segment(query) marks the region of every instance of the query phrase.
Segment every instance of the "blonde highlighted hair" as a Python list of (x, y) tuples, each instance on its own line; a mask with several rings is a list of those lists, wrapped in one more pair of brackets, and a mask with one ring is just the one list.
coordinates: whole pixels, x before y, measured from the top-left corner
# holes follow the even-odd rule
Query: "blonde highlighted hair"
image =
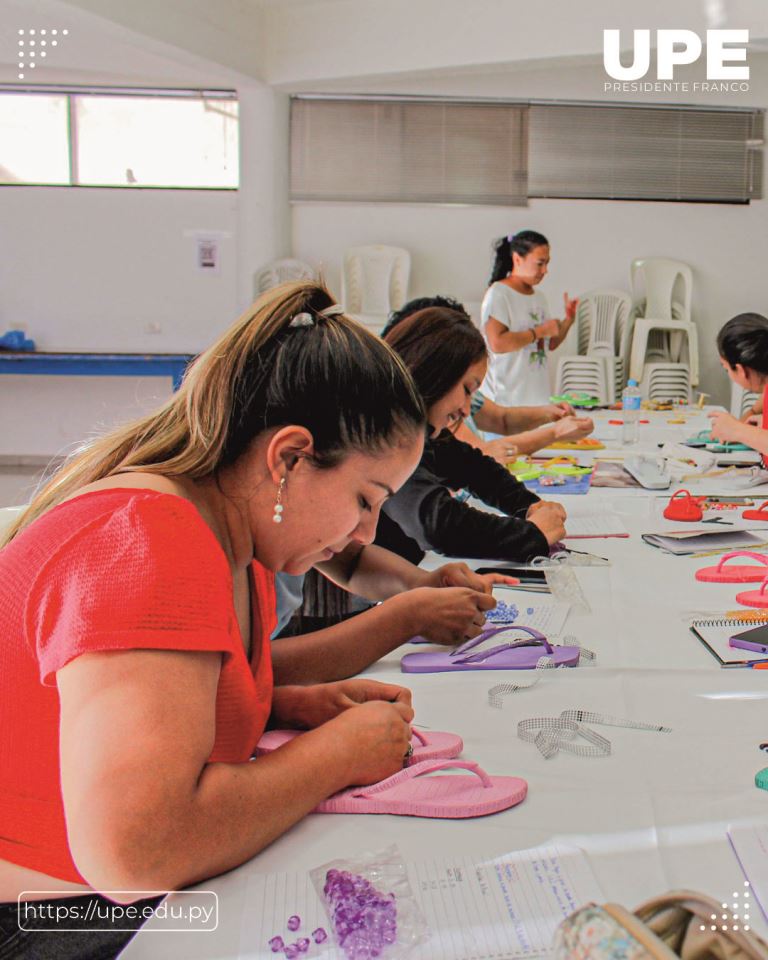
[[(425, 416), (422, 402), (409, 373), (395, 353), (362, 325), (340, 313), (326, 287), (313, 281), (302, 281), (280, 286), (264, 293), (249, 310), (189, 367), (180, 388), (159, 410), (88, 443), (65, 462), (36, 495), (0, 542), (2, 547), (37, 518), (82, 487), (116, 473), (139, 471), (198, 479), (215, 474), (219, 467), (235, 461), (261, 432), (288, 424), (304, 425), (313, 436), (315, 466), (333, 467), (350, 450), (379, 451), (424, 428)], [(301, 313), (309, 315), (292, 324)]]

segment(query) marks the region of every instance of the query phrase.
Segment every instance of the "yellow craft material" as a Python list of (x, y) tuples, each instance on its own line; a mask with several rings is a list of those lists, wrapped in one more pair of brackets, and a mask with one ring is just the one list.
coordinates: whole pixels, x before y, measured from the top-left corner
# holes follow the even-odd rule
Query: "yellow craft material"
[(549, 448), (553, 449), (574, 450), (579, 450), (584, 451), (605, 449), (605, 445), (599, 441), (588, 438), (583, 438), (578, 441), (560, 441), (550, 444)]

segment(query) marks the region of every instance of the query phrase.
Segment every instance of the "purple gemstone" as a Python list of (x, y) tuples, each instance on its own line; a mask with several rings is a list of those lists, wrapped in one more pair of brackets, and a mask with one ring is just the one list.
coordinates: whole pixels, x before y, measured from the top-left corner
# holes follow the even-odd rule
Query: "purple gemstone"
[(288, 944), (284, 949), (284, 954), (287, 960), (294, 960), (299, 954), (299, 947), (295, 944)]
[(288, 918), (287, 923), (287, 927), (291, 932), (295, 932), (299, 929), (301, 924), (301, 918), (297, 915), (293, 915)]
[(305, 952), (309, 949), (310, 942), (309, 938), (301, 938), (296, 941), (296, 945), (301, 953)]
[(275, 936), (268, 941), (268, 944), (274, 954), (280, 951), (284, 948), (284, 942), (281, 936)]
[(313, 931), (312, 936), (315, 943), (318, 944), (325, 942), (327, 939), (327, 933), (321, 926)]

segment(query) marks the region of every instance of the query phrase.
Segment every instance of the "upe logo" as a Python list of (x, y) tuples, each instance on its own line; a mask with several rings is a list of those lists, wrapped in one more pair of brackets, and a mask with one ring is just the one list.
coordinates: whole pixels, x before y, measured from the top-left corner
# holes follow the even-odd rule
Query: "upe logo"
[[(746, 61), (749, 33), (748, 29), (711, 29), (706, 31), (706, 60), (708, 80), (742, 81), (749, 80), (749, 65), (737, 66), (732, 64)], [(645, 77), (650, 69), (651, 55), (651, 29), (634, 29), (634, 53), (631, 65), (622, 65), (620, 54), (620, 30), (606, 29), (604, 33), (604, 67), (609, 76), (618, 81), (634, 81)], [(674, 80), (674, 67), (695, 63), (701, 55), (703, 46), (701, 37), (693, 31), (682, 29), (658, 29), (656, 33), (657, 80)]]

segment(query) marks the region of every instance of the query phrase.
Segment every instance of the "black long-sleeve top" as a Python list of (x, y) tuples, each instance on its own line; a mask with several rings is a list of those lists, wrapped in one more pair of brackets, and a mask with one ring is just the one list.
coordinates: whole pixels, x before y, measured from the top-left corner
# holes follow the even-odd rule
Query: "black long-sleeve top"
[[(458, 440), (447, 430), (437, 437), (427, 439), (421, 461), (415, 472), (397, 493), (383, 505), (375, 542), (418, 564), (428, 549), (450, 556), (497, 559), (525, 562), (538, 555), (548, 555), (549, 549), (546, 538), (536, 526), (524, 518), (528, 507), (539, 499), (497, 462), (470, 445)], [(451, 491), (467, 488), (477, 499), (505, 513), (501, 516), (476, 509), (452, 496)]]

